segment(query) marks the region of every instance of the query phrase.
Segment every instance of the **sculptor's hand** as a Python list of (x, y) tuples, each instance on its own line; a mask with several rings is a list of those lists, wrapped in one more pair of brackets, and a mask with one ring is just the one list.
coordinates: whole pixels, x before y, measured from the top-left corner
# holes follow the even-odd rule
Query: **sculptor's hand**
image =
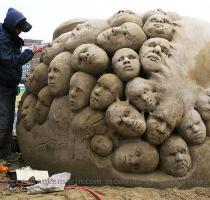
[(43, 48), (43, 46), (33, 46), (32, 51), (34, 54), (39, 53), (37, 52), (42, 52)]

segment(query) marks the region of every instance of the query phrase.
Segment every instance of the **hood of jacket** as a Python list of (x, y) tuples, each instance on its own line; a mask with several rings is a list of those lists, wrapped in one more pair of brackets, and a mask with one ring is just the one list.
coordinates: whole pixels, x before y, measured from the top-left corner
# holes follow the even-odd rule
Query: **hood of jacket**
[(7, 12), (6, 16), (4, 20), (4, 23), (8, 30), (9, 28), (10, 32), (15, 33), (16, 29), (16, 26), (21, 20), (26, 19), (24, 15), (20, 12), (17, 10), (13, 8), (9, 8)]

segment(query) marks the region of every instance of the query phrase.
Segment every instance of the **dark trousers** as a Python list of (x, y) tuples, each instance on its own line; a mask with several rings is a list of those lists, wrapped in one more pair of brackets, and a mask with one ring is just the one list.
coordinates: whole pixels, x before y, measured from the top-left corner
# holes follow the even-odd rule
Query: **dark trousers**
[(15, 103), (17, 91), (16, 87), (12, 88), (9, 88), (5, 86), (0, 85), (0, 158), (2, 158), (4, 157), (11, 152), (11, 139), (12, 135), (14, 118), (15, 110)]

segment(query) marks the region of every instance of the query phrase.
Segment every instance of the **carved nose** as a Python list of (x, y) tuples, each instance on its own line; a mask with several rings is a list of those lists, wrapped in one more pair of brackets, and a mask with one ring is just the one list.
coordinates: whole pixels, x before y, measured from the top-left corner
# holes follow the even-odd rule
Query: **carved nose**
[(75, 89), (74, 88), (70, 91), (70, 95), (73, 97), (75, 97)]
[(48, 47), (52, 47), (52, 42), (50, 42), (49, 44), (48, 42)]
[(183, 160), (183, 156), (179, 151), (176, 155), (176, 161), (180, 161)]
[(167, 123), (161, 123), (158, 128), (159, 133), (163, 135), (165, 134), (166, 124)]
[(94, 91), (95, 95), (99, 96), (101, 89), (100, 87), (96, 88), (95, 89)]
[(130, 60), (126, 59), (123, 63), (124, 64), (130, 64)]
[(193, 132), (198, 132), (199, 130), (199, 126), (195, 124), (193, 124), (192, 128)]
[(88, 57), (89, 55), (89, 53), (81, 53), (80, 56), (83, 60), (84, 59)]
[(53, 77), (53, 75), (51, 71), (48, 75), (48, 79), (50, 79), (50, 81)]
[(159, 46), (155, 46), (157, 47), (154, 47), (153, 52), (159, 55), (160, 55), (161, 49)]
[(162, 19), (157, 19), (156, 22), (163, 23), (165, 21)]

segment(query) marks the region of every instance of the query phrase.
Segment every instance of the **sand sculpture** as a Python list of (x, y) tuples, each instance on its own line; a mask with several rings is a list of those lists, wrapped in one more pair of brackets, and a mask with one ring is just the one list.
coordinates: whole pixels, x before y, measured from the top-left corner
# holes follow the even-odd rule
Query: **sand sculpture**
[(210, 79), (209, 75), (210, 58), (210, 24), (197, 19), (179, 16), (178, 14), (157, 9), (146, 12), (143, 16), (130, 10), (121, 10), (117, 12), (107, 20), (74, 19), (65, 22), (56, 28), (53, 36), (54, 40), (44, 47), (41, 63), (32, 69), (26, 83), (27, 91), (24, 96), (22, 107), (20, 104), (17, 131), (23, 158), (28, 165), (35, 168), (46, 169), (52, 172), (68, 171), (72, 173), (72, 179), (78, 184), (101, 184), (155, 187), (185, 187), (210, 185)]

